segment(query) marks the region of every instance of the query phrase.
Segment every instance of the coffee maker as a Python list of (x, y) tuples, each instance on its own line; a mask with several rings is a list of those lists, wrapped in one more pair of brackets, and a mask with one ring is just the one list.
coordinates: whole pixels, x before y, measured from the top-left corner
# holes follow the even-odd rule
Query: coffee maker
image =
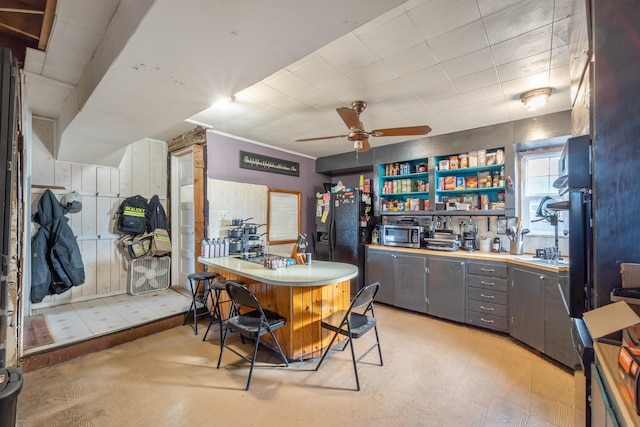
[(462, 249), (466, 250), (470, 252), (471, 252), (477, 249), (476, 242), (476, 233), (473, 231), (464, 231), (463, 234), (463, 242)]

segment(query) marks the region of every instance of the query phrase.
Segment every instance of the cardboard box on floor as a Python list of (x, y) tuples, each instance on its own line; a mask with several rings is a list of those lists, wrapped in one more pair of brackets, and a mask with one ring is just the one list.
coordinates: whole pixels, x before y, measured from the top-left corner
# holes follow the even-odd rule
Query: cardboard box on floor
[[(640, 287), (640, 264), (632, 263), (622, 263), (620, 271), (621, 275), (622, 288), (636, 288)], [(638, 323), (623, 329), (622, 336), (622, 340), (623, 344), (631, 348), (640, 348), (640, 323)], [(632, 298), (614, 297), (612, 291), (611, 301), (618, 301), (622, 300), (627, 302), (635, 313), (640, 317), (640, 298)]]
[[(583, 318), (592, 337), (595, 341), (621, 330), (625, 330), (639, 323), (640, 323), (640, 318), (626, 301), (618, 301), (607, 305), (584, 313)], [(640, 375), (640, 349), (627, 346), (623, 340), (619, 350), (618, 361), (618, 378), (623, 387), (627, 392), (636, 409), (636, 413), (640, 415), (638, 403), (640, 400), (640, 389), (638, 386), (638, 382)]]
[[(622, 343), (619, 354), (618, 363), (619, 380), (627, 391), (633, 402), (638, 415), (640, 415), (640, 407), (638, 403), (640, 399), (640, 388), (638, 383), (640, 378), (640, 298), (616, 298), (612, 298), (612, 303), (584, 313), (583, 318), (594, 341), (622, 330)], [(621, 264), (622, 285), (627, 288), (640, 287), (640, 264)]]

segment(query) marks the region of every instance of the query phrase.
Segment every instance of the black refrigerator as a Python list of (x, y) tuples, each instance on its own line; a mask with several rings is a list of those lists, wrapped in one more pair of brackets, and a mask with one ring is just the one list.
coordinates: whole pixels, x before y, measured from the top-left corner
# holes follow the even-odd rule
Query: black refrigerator
[(346, 189), (343, 191), (322, 193), (317, 195), (316, 211), (316, 230), (314, 236), (315, 259), (322, 261), (328, 261), (348, 263), (357, 266), (359, 271), (357, 279), (351, 279), (351, 295), (355, 293), (364, 286), (364, 246), (370, 242), (370, 226), (371, 194), (355, 189)]
[[(567, 210), (569, 219), (569, 281), (567, 294), (563, 293), (559, 283), (558, 287), (565, 300), (568, 315), (571, 319), (571, 339), (577, 355), (579, 364), (576, 368), (574, 376), (576, 380), (576, 407), (585, 411), (585, 426), (591, 426), (591, 393), (592, 387), (591, 366), (594, 361), (593, 341), (583, 319), (583, 313), (595, 308), (595, 293), (593, 279), (593, 240), (592, 217), (592, 142), (589, 134), (568, 139), (563, 149), (558, 165), (559, 177), (554, 183), (554, 187), (558, 188), (560, 195), (566, 196), (566, 200), (555, 204), (558, 210)], [(549, 204), (550, 209), (554, 204)]]

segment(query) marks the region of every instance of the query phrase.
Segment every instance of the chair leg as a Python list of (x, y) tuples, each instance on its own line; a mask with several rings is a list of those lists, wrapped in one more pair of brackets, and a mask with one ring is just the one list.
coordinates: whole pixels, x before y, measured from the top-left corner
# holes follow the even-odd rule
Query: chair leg
[(337, 337), (338, 333), (334, 333), (334, 334), (330, 342), (322, 356), (321, 359), (315, 369), (315, 371), (318, 371), (324, 360), (327, 355), (332, 348), (332, 346), (334, 342)]
[(216, 289), (208, 293), (211, 297), (211, 301), (213, 313), (212, 314), (212, 318), (208, 326), (202, 341), (205, 341), (208, 333), (212, 325), (217, 322), (219, 327), (220, 341), (221, 343), (222, 341), (223, 330), (222, 332), (223, 322), (221, 314), (220, 305), (220, 298), (221, 290)]
[(249, 390), (252, 374), (255, 362), (257, 355), (260, 339), (259, 335), (255, 340), (255, 342), (253, 354), (250, 365), (250, 369), (248, 378), (247, 383), (245, 389), (247, 391)]
[(197, 323), (197, 319), (198, 315), (197, 314), (197, 310), (196, 297), (199, 291), (201, 285), (201, 281), (199, 280), (197, 281), (196, 282), (195, 291), (193, 294), (193, 301), (194, 307), (193, 312), (194, 330), (194, 334), (198, 336)]
[(380, 366), (383, 366), (383, 362), (380, 344), (377, 328), (377, 326), (374, 326), (374, 330), (376, 338), (376, 342), (377, 344), (380, 361)]
[(192, 295), (192, 302), (183, 322), (183, 327), (189, 318), (189, 317), (193, 312), (194, 330), (194, 334), (197, 335), (197, 314), (196, 295), (199, 290), (200, 285), (200, 281), (197, 281), (195, 291), (194, 290), (193, 282), (189, 278), (190, 287)]
[(358, 374), (357, 369), (357, 363), (354, 349), (353, 340), (349, 337), (348, 339), (351, 352), (353, 365), (355, 376), (357, 388), (357, 391), (360, 391), (360, 387)]
[(288, 361), (282, 350), (280, 345), (273, 332), (270, 328), (269, 331), (269, 332), (274, 342), (275, 343), (280, 356), (283, 360), (287, 368), (289, 365)]
[(220, 345), (220, 350), (219, 357), (217, 365), (217, 369), (219, 369), (221, 362), (222, 357), (224, 349), (226, 345), (227, 335), (229, 330), (228, 326), (225, 330), (223, 338)]

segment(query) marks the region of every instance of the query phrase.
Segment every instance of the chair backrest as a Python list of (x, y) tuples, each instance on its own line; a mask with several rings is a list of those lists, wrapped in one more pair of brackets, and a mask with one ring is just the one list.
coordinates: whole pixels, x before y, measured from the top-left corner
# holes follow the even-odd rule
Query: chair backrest
[(380, 282), (375, 282), (360, 289), (353, 299), (350, 305), (349, 312), (350, 312), (354, 309), (362, 307), (371, 305), (378, 291), (380, 286)]
[(234, 282), (228, 281), (225, 287), (227, 292), (235, 304), (258, 310), (259, 310), (262, 315), (262, 310), (256, 297), (249, 289), (242, 285)]

